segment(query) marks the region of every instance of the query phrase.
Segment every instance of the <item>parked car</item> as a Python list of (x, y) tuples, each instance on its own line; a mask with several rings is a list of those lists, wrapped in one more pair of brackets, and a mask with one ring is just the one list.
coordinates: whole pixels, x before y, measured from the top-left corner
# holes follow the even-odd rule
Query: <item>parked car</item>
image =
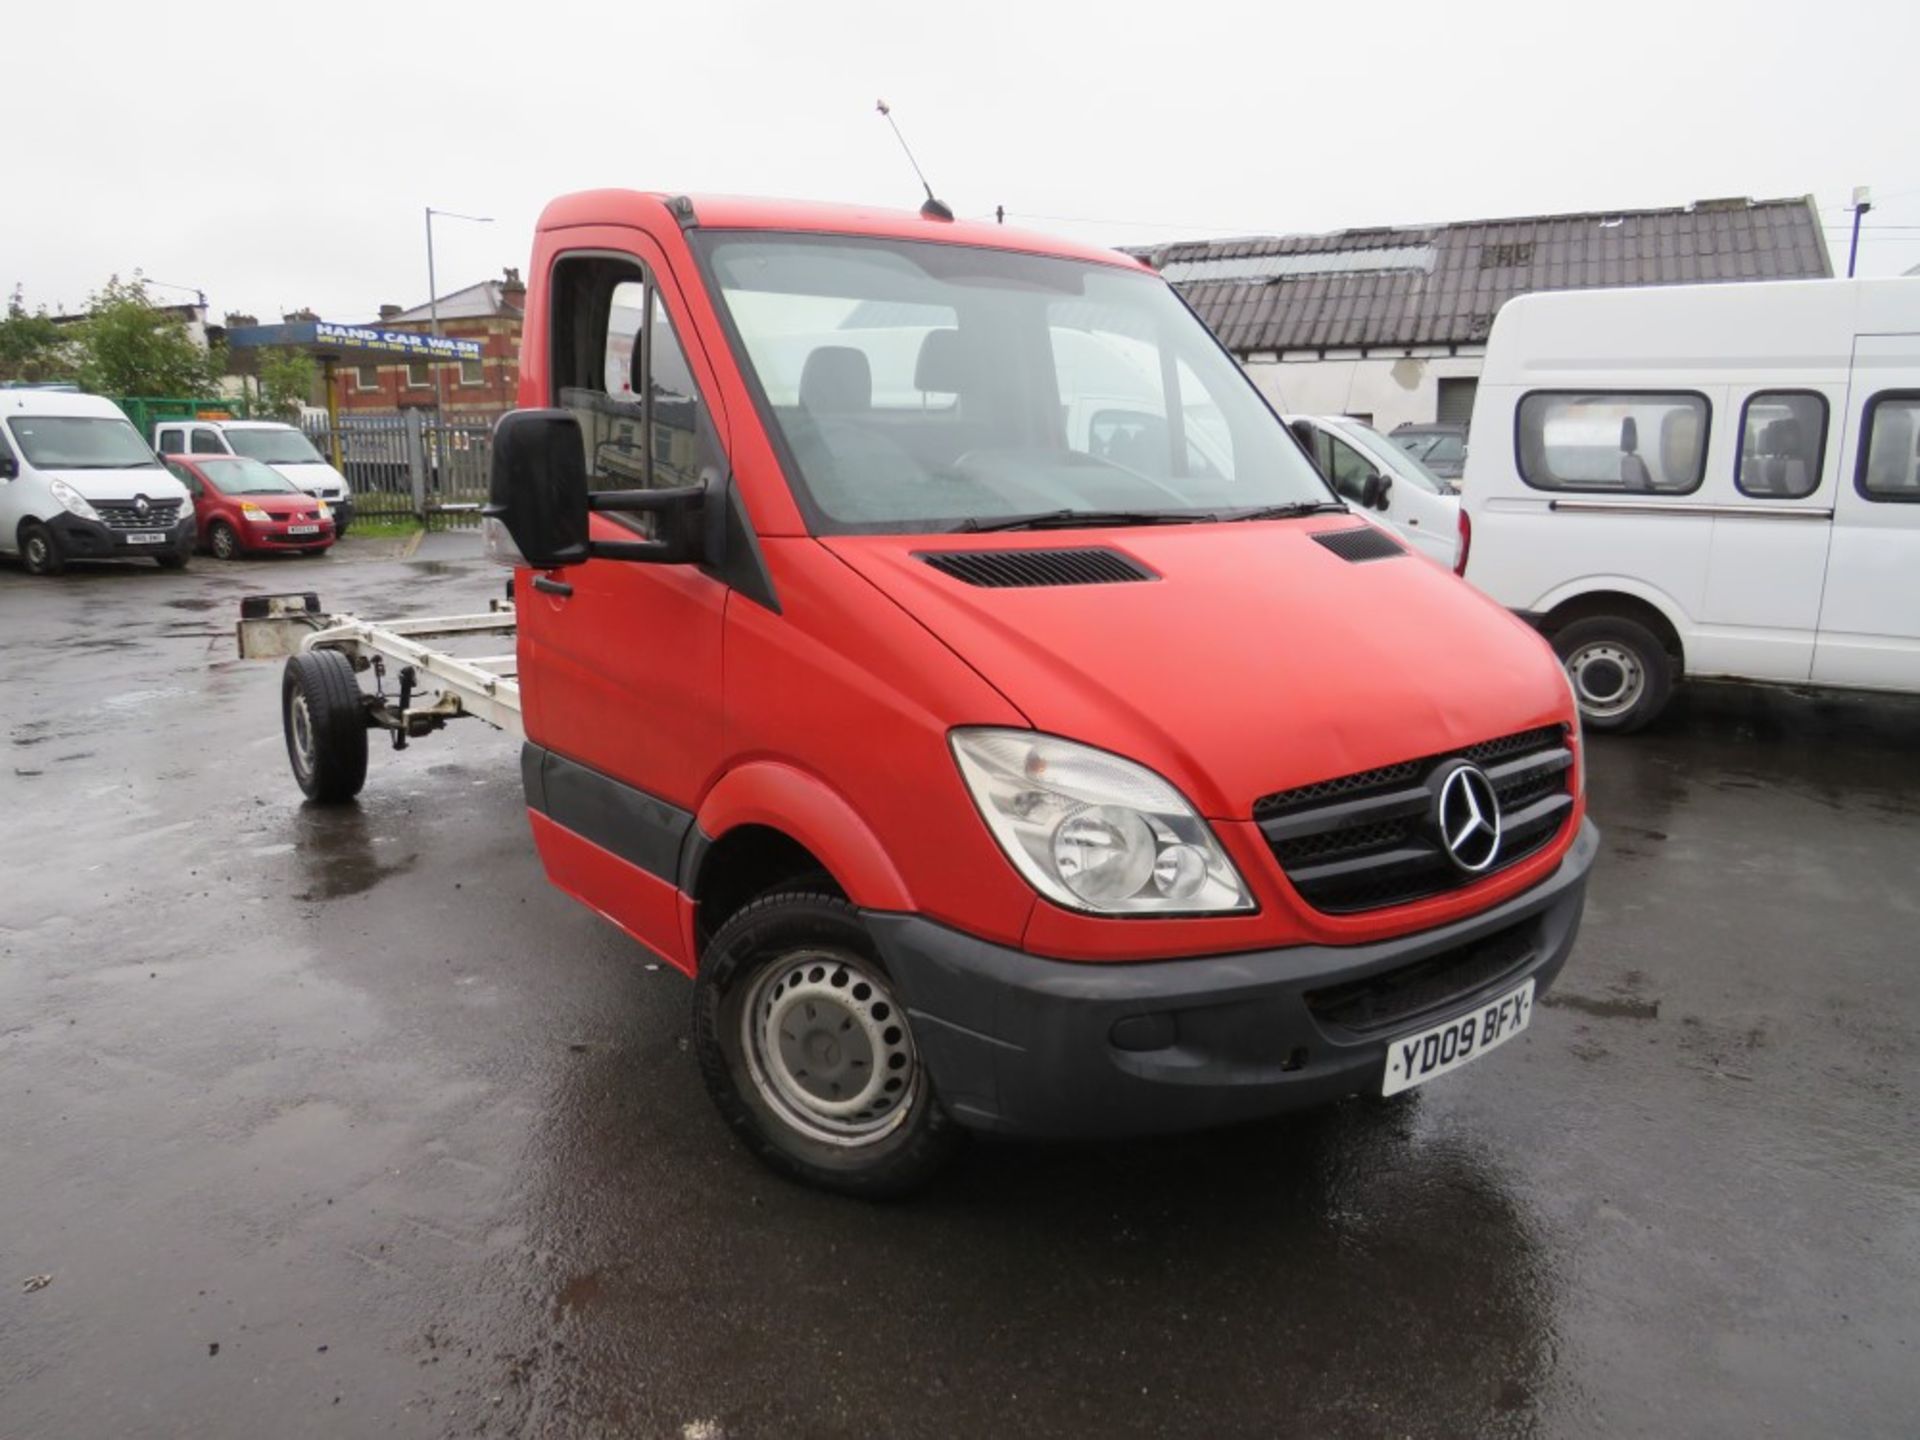
[(1455, 568), (1459, 547), (1459, 501), (1446, 484), (1406, 451), (1362, 421), (1340, 416), (1289, 416), (1287, 421), (1336, 491), (1412, 543), (1421, 552), (1450, 570)]
[(1389, 437), (1392, 442), (1426, 466), (1428, 470), (1445, 481), (1457, 492), (1468, 452), (1467, 427), (1455, 424), (1435, 423), (1431, 424), (1403, 424), (1396, 427)]
[(306, 435), (293, 426), (278, 422), (243, 420), (163, 420), (155, 423), (153, 434), (155, 448), (164, 455), (241, 455), (270, 465), (306, 493), (326, 502), (333, 514), (337, 535), (347, 533), (354, 509), (351, 487), (340, 471), (320, 455)]
[(331, 547), (337, 534), (331, 508), (270, 466), (243, 456), (169, 455), (165, 463), (192, 496), (200, 543), (218, 559), (233, 560), (245, 553), (279, 551), (316, 555)]
[(70, 559), (152, 559), (164, 568), (183, 568), (193, 552), (194, 520), (189, 497), (112, 400), (66, 390), (0, 389), (0, 555), (17, 557), (31, 574), (58, 575)]
[[(523, 772), (535, 841), (552, 881), (696, 977), (693, 1044), (715, 1103), (753, 1150), (785, 1173), (867, 1194), (925, 1179), (965, 1129), (1070, 1136), (1192, 1129), (1431, 1080), (1516, 1032), (1571, 950), (1593, 853), (1574, 704), (1550, 649), (1469, 587), (1384, 539), (1337, 500), (1239, 366), (1150, 268), (1108, 249), (906, 213), (601, 190), (553, 202), (534, 241), (517, 411), (495, 431), (491, 517), (519, 546), (517, 694), (524, 704)], [(368, 717), (348, 656), (322, 646), (294, 656), (283, 683), (290, 749), (302, 785), (336, 799), (364, 779)], [(1130, 407), (1163, 423), (1065, 422), (1124, 370)]]
[(1479, 388), (1464, 499), (1472, 535), (1465, 575), (1495, 599), (1535, 621), (1562, 657), (1590, 728), (1629, 731), (1653, 721), (1684, 676), (1920, 694), (1920, 284), (1907, 278), (1549, 293), (1509, 301), (1494, 324)]

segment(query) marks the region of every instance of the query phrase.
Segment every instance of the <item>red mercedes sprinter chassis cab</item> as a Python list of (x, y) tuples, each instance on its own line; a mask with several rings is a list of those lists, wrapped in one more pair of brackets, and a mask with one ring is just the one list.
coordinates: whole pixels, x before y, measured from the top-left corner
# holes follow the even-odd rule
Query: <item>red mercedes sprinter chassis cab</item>
[(519, 398), (495, 435), (488, 543), (513, 559), (525, 788), (534, 836), (550, 879), (694, 978), (694, 1042), (713, 1099), (746, 1143), (782, 1172), (859, 1194), (898, 1193), (930, 1174), (966, 1130), (1045, 1136), (1130, 1135), (1220, 1125), (1357, 1093), (1395, 1094), (1472, 1060), (1520, 1032), (1573, 945), (1594, 851), (1576, 710), (1554, 653), (1524, 623), (1345, 507), (1236, 364), (1156, 273), (1115, 252), (935, 216), (602, 190), (559, 199), (543, 214), (532, 259)]

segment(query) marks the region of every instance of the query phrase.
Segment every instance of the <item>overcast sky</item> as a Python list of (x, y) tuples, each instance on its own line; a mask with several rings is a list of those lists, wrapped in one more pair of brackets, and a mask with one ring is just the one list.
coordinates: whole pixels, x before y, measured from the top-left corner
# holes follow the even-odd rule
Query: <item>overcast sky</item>
[(495, 216), (490, 226), (435, 222), (441, 292), (524, 265), (538, 209), (555, 194), (597, 186), (761, 194), (914, 206), (918, 189), (873, 101), (886, 97), (939, 193), (966, 216), (1004, 206), (1019, 223), (1109, 244), (1568, 211), (1656, 207), (1721, 196), (1816, 195), (1842, 272), (1851, 187), (1870, 183), (1880, 204), (1863, 235), (1861, 273), (1893, 274), (1920, 262), (1920, 3), (1910, 0), (1724, 4), (1455, 0), (1420, 3), (950, 4), (694, 3), (427, 4), (422, 0), (108, 5), (14, 0), (2, 68), (9, 147), (0, 283), (22, 285), (29, 305), (73, 309), (115, 271), (205, 289), (213, 308), (273, 317), (303, 304), (340, 321), (371, 318), (381, 302), (420, 304), (426, 293), (422, 206)]

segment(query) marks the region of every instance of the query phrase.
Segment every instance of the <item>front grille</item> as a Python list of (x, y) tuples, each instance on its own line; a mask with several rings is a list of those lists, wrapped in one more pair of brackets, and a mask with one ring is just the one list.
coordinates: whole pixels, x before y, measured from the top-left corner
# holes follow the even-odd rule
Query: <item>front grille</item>
[(93, 506), (103, 522), (115, 531), (140, 531), (169, 529), (175, 524), (179, 516), (180, 505), (178, 501), (152, 502), (144, 515), (133, 503), (94, 501)]
[(1136, 561), (1113, 549), (1087, 547), (1074, 549), (922, 552), (918, 557), (933, 568), (967, 584), (989, 588), (1051, 587), (1148, 581), (1159, 577)]
[(1541, 923), (1535, 917), (1507, 929), (1381, 974), (1306, 993), (1304, 1000), (1315, 1019), (1361, 1035), (1402, 1025), (1420, 1016), (1437, 1012), (1519, 970), (1538, 953)]
[[(1275, 857), (1302, 898), (1324, 913), (1348, 913), (1403, 903), (1452, 890), (1505, 869), (1548, 845), (1572, 811), (1572, 753), (1563, 727), (1551, 726), (1493, 739), (1469, 747), (1299, 787), (1261, 798), (1252, 811)], [(1461, 759), (1482, 768), (1498, 802), (1502, 834), (1494, 865), (1471, 873), (1456, 865), (1442, 844), (1435, 817), (1439, 784)]]

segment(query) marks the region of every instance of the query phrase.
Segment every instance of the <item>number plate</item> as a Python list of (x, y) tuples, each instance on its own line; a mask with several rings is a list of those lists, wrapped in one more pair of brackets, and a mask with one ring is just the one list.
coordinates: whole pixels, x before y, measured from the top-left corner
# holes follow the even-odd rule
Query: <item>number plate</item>
[(1519, 1034), (1530, 1024), (1535, 982), (1530, 978), (1519, 987), (1469, 1013), (1418, 1034), (1390, 1040), (1381, 1094), (1390, 1096), (1458, 1068)]
[(128, 533), (125, 538), (127, 545), (139, 545), (162, 544), (166, 542), (167, 537), (164, 533), (144, 532)]
[(290, 535), (306, 535), (319, 533), (320, 526), (316, 525), (289, 525), (286, 533)]

